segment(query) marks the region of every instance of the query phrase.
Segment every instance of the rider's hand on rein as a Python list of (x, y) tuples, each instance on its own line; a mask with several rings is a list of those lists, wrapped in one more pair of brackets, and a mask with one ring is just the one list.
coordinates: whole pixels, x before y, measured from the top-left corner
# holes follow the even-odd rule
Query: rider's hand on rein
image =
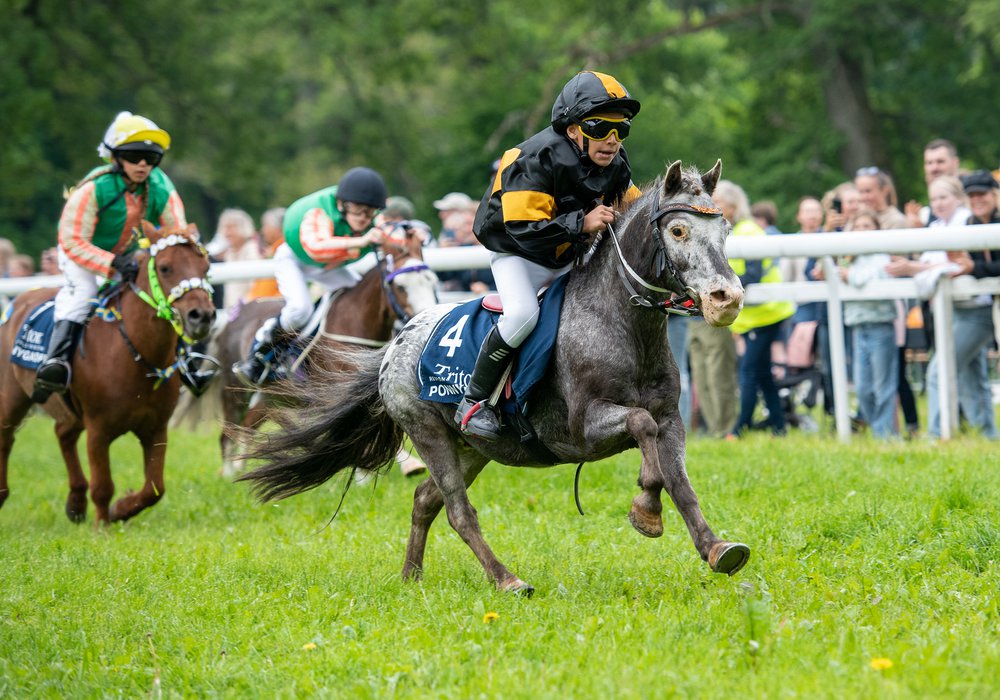
[(139, 267), (138, 263), (130, 256), (119, 255), (116, 254), (111, 264), (111, 268), (118, 271), (122, 278), (126, 282), (134, 282), (138, 275)]

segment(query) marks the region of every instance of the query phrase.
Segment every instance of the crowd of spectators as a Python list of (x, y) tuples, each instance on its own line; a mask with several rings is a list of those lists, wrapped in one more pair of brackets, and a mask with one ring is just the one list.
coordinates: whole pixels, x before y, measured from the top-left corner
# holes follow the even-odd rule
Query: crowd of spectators
[[(773, 382), (788, 371), (793, 340), (806, 336), (812, 347), (824, 397), (823, 410), (832, 415), (832, 377), (826, 302), (800, 304), (793, 313), (767, 314), (758, 306), (748, 306), (731, 329), (712, 329), (702, 324), (689, 325), (686, 345), (671, 338), (673, 354), (688, 356), (693, 406), (690, 427), (709, 435), (735, 439), (751, 428), (766, 428), (781, 436), (793, 405), (794, 390), (787, 390), (785, 400), (778, 401)], [(892, 177), (878, 166), (859, 168), (853, 178), (824, 193), (800, 199), (795, 217), (801, 233), (950, 227), (1000, 222), (997, 174), (988, 170), (963, 170), (954, 145), (938, 138), (924, 148), (924, 176), (927, 187), (927, 203), (908, 201), (901, 211)], [(929, 309), (917, 300), (850, 301), (844, 305), (845, 336), (849, 338), (848, 362), (857, 402), (853, 423), (856, 430), (869, 430), (874, 438), (890, 440), (915, 437), (922, 432), (916, 402), (907, 371), (907, 321), (927, 316)], [(998, 439), (990, 375), (989, 352), (997, 347), (993, 299), (987, 296), (955, 303), (954, 329), (959, 407), (964, 424), (987, 439)], [(845, 284), (862, 287), (874, 280), (895, 277), (916, 277), (920, 288), (931, 289), (940, 275), (1000, 276), (1000, 250), (963, 252), (928, 251), (916, 256), (873, 254), (835, 260), (838, 274)], [(774, 203), (762, 202), (747, 208), (741, 188), (721, 182), (714, 198), (734, 227), (734, 235), (780, 235)], [(825, 276), (819, 260), (807, 258), (785, 258), (778, 261), (764, 260), (756, 271), (742, 261), (730, 261), (744, 283), (820, 280)], [(932, 440), (941, 434), (938, 406), (938, 358), (932, 351), (923, 382), (927, 397), (927, 417), (923, 433)], [(757, 408), (758, 393), (764, 398), (764, 410)]]

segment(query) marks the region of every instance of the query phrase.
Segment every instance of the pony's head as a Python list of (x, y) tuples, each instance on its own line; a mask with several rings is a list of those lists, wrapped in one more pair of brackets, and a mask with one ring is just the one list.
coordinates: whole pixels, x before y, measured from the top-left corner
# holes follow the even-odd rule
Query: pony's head
[(383, 225), (388, 229), (382, 249), (386, 259), (385, 279), (389, 296), (397, 315), (404, 321), (438, 303), (437, 291), (438, 279), (435, 273), (423, 262), (423, 246), (430, 238), (430, 231), (423, 222), (411, 221), (403, 221)]
[(140, 272), (136, 283), (147, 302), (157, 310), (157, 315), (171, 323), (179, 335), (191, 342), (205, 338), (211, 330), (216, 314), (211, 296), (212, 288), (207, 279), (209, 264), (207, 253), (200, 241), (198, 230), (193, 224), (173, 229), (157, 229), (147, 221), (143, 221), (140, 247), (144, 250), (136, 256), (140, 264)]
[(657, 182), (653, 192), (642, 199), (646, 204), (634, 215), (643, 218), (652, 231), (655, 274), (676, 292), (689, 294), (700, 308), (705, 320), (712, 326), (727, 326), (734, 321), (741, 310), (744, 296), (743, 287), (727, 261), (724, 244), (732, 228), (722, 216), (711, 197), (721, 173), (721, 159), (711, 170), (703, 174), (695, 168), (683, 169), (680, 160), (668, 166), (665, 176)]

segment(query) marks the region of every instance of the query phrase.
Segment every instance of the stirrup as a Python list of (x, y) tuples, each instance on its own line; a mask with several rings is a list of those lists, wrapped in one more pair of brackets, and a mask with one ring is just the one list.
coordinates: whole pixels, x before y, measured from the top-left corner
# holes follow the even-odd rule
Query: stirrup
[(489, 441), (493, 441), (499, 439), (501, 428), (499, 412), (485, 401), (474, 401), (465, 397), (456, 409), (455, 420), (463, 434), (473, 435)]
[(231, 370), (234, 376), (243, 384), (249, 388), (258, 388), (262, 384), (268, 368), (268, 363), (257, 355), (252, 356), (252, 357), (233, 364)]
[[(41, 404), (46, 402), (52, 393), (63, 394), (67, 391), (72, 378), (72, 367), (62, 359), (51, 359), (38, 369), (33, 387), (32, 401)], [(63, 370), (63, 376), (58, 379), (43, 376), (44, 370)]]

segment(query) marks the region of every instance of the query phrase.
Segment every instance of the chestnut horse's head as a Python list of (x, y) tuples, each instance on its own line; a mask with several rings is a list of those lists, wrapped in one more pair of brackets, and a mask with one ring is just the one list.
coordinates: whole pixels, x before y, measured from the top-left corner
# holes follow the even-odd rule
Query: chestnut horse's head
[(140, 273), (135, 284), (147, 295), (146, 301), (157, 309), (157, 315), (171, 323), (178, 334), (189, 343), (206, 338), (213, 325), (216, 313), (212, 300), (212, 288), (207, 279), (209, 264), (207, 252), (201, 243), (197, 228), (192, 224), (174, 229), (157, 229), (147, 221), (143, 221), (140, 243), (146, 255), (139, 254)]

